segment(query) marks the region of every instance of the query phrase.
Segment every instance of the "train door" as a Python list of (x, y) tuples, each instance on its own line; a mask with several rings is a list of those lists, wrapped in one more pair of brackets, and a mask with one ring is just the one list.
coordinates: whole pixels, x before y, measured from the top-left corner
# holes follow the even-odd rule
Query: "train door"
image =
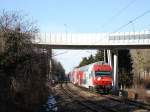
[(84, 71), (83, 76), (83, 85), (87, 84), (86, 83), (86, 73)]
[(94, 72), (92, 71), (90, 71), (89, 76), (89, 86), (93, 86), (93, 80)]
[(89, 74), (86, 70), (85, 75), (85, 87), (87, 87), (88, 89), (89, 85)]

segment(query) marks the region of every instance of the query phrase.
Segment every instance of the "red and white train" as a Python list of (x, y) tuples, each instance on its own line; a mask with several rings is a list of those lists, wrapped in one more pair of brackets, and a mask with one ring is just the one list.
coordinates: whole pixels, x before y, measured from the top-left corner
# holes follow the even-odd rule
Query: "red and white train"
[(72, 71), (69, 73), (69, 77), (70, 81), (74, 84), (76, 84), (83, 87), (89, 88), (91, 90), (101, 91), (105, 92), (109, 92), (111, 90), (112, 86), (112, 67), (106, 63), (102, 62), (104, 61), (98, 61), (100, 62), (96, 62), (85, 66), (79, 67), (81, 68), (76, 68)]

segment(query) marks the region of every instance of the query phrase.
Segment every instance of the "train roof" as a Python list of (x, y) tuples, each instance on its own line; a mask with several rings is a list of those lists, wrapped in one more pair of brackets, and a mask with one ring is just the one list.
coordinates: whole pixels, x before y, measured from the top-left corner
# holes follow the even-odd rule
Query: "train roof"
[(104, 65), (108, 64), (103, 61), (97, 61), (99, 62), (95, 62), (81, 67), (77, 68), (78, 69), (82, 70), (83, 71), (88, 70), (86, 69), (90, 69), (88, 68), (95, 64), (98, 65)]

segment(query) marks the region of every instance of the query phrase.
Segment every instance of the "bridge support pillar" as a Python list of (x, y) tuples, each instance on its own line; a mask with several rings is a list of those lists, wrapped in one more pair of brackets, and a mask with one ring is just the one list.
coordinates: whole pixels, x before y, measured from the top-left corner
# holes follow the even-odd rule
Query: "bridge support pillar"
[(113, 91), (119, 90), (118, 89), (118, 51), (115, 51), (113, 55), (113, 63), (114, 61), (113, 66)]
[(116, 90), (118, 90), (118, 51), (117, 50), (113, 51), (111, 50), (107, 50), (107, 54), (108, 64), (112, 67), (112, 71), (113, 85), (113, 86), (112, 90), (115, 94)]
[(106, 59), (107, 58), (106, 55), (106, 49), (104, 49), (104, 62), (106, 63), (107, 62)]
[(111, 67), (112, 65), (112, 54), (111, 50), (107, 50), (107, 57), (108, 63)]

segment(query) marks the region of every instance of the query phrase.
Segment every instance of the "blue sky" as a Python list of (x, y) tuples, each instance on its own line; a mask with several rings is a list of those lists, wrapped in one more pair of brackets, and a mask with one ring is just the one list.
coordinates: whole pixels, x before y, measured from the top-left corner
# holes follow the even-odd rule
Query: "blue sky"
[[(26, 15), (27, 15), (37, 22), (39, 28), (40, 28), (41, 32), (66, 32), (64, 31), (71, 32), (112, 32), (116, 30), (117, 28), (126, 23), (145, 12), (145, 11), (150, 10), (150, 0), (0, 0), (0, 10), (4, 9), (9, 11), (13, 10), (22, 12)], [(61, 55), (57, 57), (62, 63), (67, 70), (68, 71), (74, 66), (80, 62), (77, 60), (81, 60), (81, 58), (90, 54), (86, 51), (69, 51), (68, 53)], [(142, 31), (140, 30), (150, 29), (150, 13), (139, 19), (133, 23), (122, 29), (119, 31), (133, 31), (133, 29), (136, 31)], [(72, 54), (76, 54), (76, 61), (71, 60)], [(64, 51), (58, 51), (54, 51), (58, 53)], [(65, 61), (67, 58), (68, 62)]]

